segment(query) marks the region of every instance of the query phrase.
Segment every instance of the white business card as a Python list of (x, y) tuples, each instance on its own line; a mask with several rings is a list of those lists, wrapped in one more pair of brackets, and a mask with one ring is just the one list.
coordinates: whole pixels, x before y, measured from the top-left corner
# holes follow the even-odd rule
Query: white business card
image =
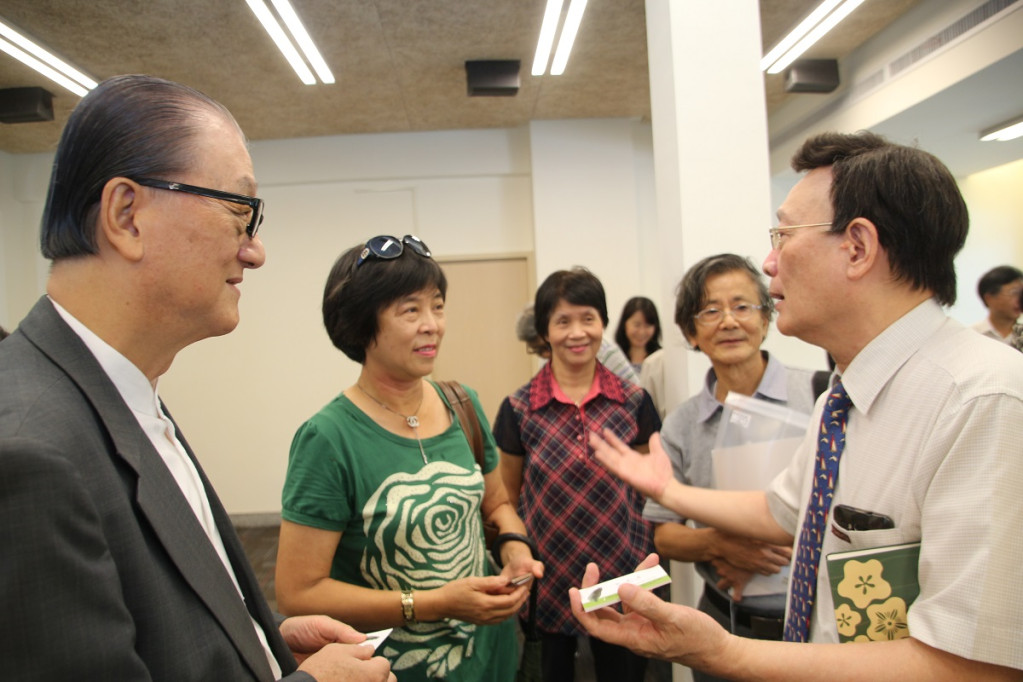
[(394, 628), (388, 628), (386, 629), (365, 633), (367, 640), (358, 644), (362, 646), (371, 646), (375, 651), (382, 642), (389, 636), (393, 629)]
[(649, 590), (670, 583), (670, 577), (661, 566), (652, 567), (603, 582), (588, 588), (580, 588), (584, 611), (588, 612), (604, 607), (619, 603), (618, 588), (623, 584), (633, 584)]

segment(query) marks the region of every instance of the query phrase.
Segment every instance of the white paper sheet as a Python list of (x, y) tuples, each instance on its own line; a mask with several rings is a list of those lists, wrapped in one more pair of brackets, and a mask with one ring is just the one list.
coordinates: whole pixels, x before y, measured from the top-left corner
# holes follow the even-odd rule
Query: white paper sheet
[(712, 449), (712, 454), (715, 482), (714, 487), (719, 489), (738, 490), (762, 490), (787, 466), (803, 437), (799, 436), (762, 442)]
[[(715, 448), (712, 452), (716, 488), (734, 490), (763, 490), (787, 466), (804, 437), (800, 436), (722, 448)], [(753, 576), (742, 591), (745, 596), (755, 596), (786, 593), (788, 587), (789, 567), (785, 566), (780, 573), (769, 576), (759, 575)]]

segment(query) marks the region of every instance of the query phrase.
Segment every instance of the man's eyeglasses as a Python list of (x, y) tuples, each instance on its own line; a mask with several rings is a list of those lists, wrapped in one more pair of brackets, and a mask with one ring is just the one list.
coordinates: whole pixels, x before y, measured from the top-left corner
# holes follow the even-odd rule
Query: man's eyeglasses
[(245, 230), (250, 239), (255, 237), (262, 222), (264, 205), (263, 199), (180, 183), (146, 178), (133, 178), (136, 183), (148, 187), (173, 191), (177, 191), (238, 204), (249, 206), (252, 212)]
[(777, 226), (769, 229), (772, 250), (779, 250), (781, 243), (781, 238), (783, 233), (802, 228), (811, 227), (816, 227), (831, 226), (832, 222), (824, 222), (820, 223), (807, 224), (788, 226)]
[(411, 250), (422, 257), (431, 258), (432, 254), (424, 242), (414, 235), (406, 235), (399, 240), (396, 236), (381, 235), (372, 238), (367, 241), (356, 263), (356, 269), (371, 257), (382, 260), (390, 260), (400, 257), (404, 251), (404, 247), (408, 246)]
[(747, 303), (739, 303), (731, 307), (723, 309), (714, 307), (708, 307), (694, 315), (696, 322), (701, 325), (709, 326), (719, 324), (723, 319), (726, 313), (730, 314), (735, 321), (746, 321), (752, 318), (763, 309), (763, 305), (755, 305)]

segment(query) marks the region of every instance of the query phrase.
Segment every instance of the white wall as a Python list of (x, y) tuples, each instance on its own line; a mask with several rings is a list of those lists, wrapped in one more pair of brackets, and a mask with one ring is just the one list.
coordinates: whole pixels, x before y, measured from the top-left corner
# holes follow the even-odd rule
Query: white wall
[(639, 190), (651, 177), (652, 162), (649, 125), (632, 120), (603, 119), (578, 121), (538, 121), (530, 124), (530, 144), (532, 164), (535, 258), (538, 284), (553, 271), (579, 265), (587, 267), (601, 280), (605, 288), (610, 319), (607, 337), (613, 336), (624, 302), (634, 295), (649, 295), (643, 286), (640, 264), (650, 262), (655, 245), (643, 237), (653, 229), (650, 191)]
[(44, 289), (49, 263), (38, 253), (39, 224), (52, 164), (52, 154), (16, 155), (0, 153), (0, 325), (11, 331), (32, 305)]

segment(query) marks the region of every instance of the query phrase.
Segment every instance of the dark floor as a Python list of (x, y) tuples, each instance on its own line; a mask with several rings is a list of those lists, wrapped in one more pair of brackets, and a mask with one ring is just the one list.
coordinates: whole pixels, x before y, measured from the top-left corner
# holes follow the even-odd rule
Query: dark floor
[[(278, 526), (268, 527), (240, 527), (236, 529), (241, 540), (246, 553), (272, 610), (276, 611), (276, 603), (274, 577), (278, 537)], [(591, 655), (584, 639), (581, 644), (577, 658), (576, 676), (577, 682), (592, 682), (596, 679)], [(665, 682), (671, 680), (670, 671), (658, 664), (648, 666), (646, 682)]]
[(268, 527), (241, 527), (235, 528), (241, 540), (247, 556), (254, 570), (266, 598), (270, 604), (271, 610), (276, 612), (276, 602), (274, 578), (279, 528), (275, 526)]

